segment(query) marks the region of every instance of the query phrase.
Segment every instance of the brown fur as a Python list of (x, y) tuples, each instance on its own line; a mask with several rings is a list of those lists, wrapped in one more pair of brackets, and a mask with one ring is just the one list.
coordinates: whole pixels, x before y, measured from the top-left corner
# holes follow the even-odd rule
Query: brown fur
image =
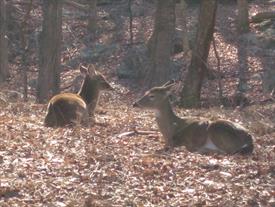
[(90, 117), (94, 117), (94, 111), (96, 107), (99, 97), (101, 90), (107, 89), (111, 89), (111, 87), (104, 77), (104, 76), (94, 70), (94, 68), (81, 68), (81, 72), (85, 74), (85, 77), (79, 92), (77, 94), (71, 93), (67, 93), (59, 94), (53, 97), (49, 102), (46, 116), (44, 121), (44, 125), (50, 127), (62, 127), (68, 125), (74, 125), (78, 123), (86, 125), (90, 125), (89, 124)]
[(253, 152), (253, 144), (252, 137), (243, 127), (226, 120), (219, 120), (213, 121), (205, 120), (189, 117), (180, 118), (174, 114), (169, 99), (169, 91), (173, 84), (166, 84), (161, 87), (155, 87), (145, 93), (145, 95), (133, 105), (136, 107), (152, 109), (156, 111), (156, 120), (165, 141), (166, 146), (171, 147), (175, 147), (183, 145), (191, 152), (197, 152), (201, 153), (214, 152), (228, 154), (233, 154), (237, 153), (246, 154)]

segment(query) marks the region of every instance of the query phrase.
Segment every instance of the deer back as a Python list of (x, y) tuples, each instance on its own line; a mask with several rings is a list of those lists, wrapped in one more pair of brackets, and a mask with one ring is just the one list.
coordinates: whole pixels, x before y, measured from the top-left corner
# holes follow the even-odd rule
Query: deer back
[(209, 137), (216, 146), (224, 152), (228, 154), (233, 154), (237, 153), (246, 154), (251, 153), (253, 150), (253, 142), (252, 137), (248, 132), (247, 130), (240, 126), (236, 124), (226, 120), (218, 120), (211, 123), (208, 128), (208, 135)]
[(103, 75), (95, 71), (94, 67), (86, 68), (80, 65), (80, 70), (83, 75), (84, 73), (84, 79), (81, 86), (80, 90), (77, 94), (71, 93), (67, 93), (59, 94), (53, 97), (49, 102), (46, 116), (44, 122), (45, 126), (56, 127), (69, 125), (78, 122), (85, 124), (89, 121), (89, 117), (94, 115), (94, 111), (98, 100), (100, 91), (106, 89), (111, 89), (110, 84), (106, 80)]
[(64, 94), (59, 94), (55, 96), (50, 100), (48, 105), (47, 112), (44, 122), (44, 125), (48, 127), (60, 127), (68, 125), (74, 125), (78, 123), (82, 124), (87, 121), (87, 117), (88, 113), (86, 104), (82, 98), (79, 95), (71, 93), (62, 93)]

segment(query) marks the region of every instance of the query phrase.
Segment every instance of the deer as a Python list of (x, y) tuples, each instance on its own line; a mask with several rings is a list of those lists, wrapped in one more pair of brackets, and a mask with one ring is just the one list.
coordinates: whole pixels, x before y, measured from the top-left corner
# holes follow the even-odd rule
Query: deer
[(253, 141), (252, 137), (246, 129), (240, 125), (224, 119), (218, 119), (214, 121), (211, 121), (207, 119), (202, 119), (194, 117), (185, 117), (181, 118), (176, 115), (173, 110), (169, 98), (171, 94), (171, 89), (175, 84), (170, 81), (159, 87), (154, 87), (149, 90), (137, 101), (132, 106), (143, 109), (147, 109), (155, 111), (156, 121), (165, 143), (164, 150), (172, 149), (175, 147), (184, 146), (190, 152), (202, 154), (213, 153), (233, 155), (234, 154), (239, 154), (244, 155), (253, 153)]
[(79, 66), (80, 72), (84, 75), (84, 79), (78, 93), (64, 93), (58, 94), (52, 97), (49, 102), (47, 108), (47, 112), (44, 121), (44, 126), (49, 127), (62, 127), (66, 126), (75, 125), (79, 123), (86, 126), (90, 125), (90, 121), (93, 120), (94, 116), (95, 109), (100, 96), (100, 92), (103, 90), (110, 90), (114, 89), (111, 86), (102, 74), (95, 70), (94, 66), (90, 64), (88, 68), (81, 65)]

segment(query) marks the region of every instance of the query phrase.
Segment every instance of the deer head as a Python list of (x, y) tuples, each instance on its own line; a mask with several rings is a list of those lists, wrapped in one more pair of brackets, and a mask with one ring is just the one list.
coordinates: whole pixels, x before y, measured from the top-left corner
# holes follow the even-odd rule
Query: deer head
[(147, 91), (144, 96), (133, 104), (133, 107), (145, 108), (150, 109), (160, 109), (163, 105), (165, 103), (169, 102), (170, 90), (174, 85), (174, 81), (169, 81), (163, 85), (159, 87), (155, 87)]

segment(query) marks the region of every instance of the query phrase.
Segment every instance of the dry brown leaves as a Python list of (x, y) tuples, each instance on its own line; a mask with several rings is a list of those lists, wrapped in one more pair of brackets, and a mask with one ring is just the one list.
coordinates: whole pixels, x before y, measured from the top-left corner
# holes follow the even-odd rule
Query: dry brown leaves
[[(45, 113), (45, 105), (15, 103), (10, 104), (0, 112), (0, 130), (1, 136), (0, 153), (1, 177), (0, 206), (7, 206), (223, 206), (252, 206), (256, 205), (269, 206), (274, 205), (275, 148), (274, 133), (267, 133), (262, 136), (255, 135), (255, 151), (251, 157), (214, 155), (204, 156), (187, 152), (183, 147), (167, 152), (157, 151), (163, 147), (160, 134), (156, 132), (156, 127), (152, 113), (131, 109), (131, 101), (125, 95), (108, 93), (102, 96), (97, 112), (97, 124), (91, 128), (80, 128), (82, 127), (53, 129), (43, 127), (43, 117)], [(253, 124), (257, 120), (247, 117), (244, 112), (216, 109), (210, 111), (203, 110), (189, 111), (176, 110), (181, 114), (200, 116), (207, 116), (216, 113), (216, 117), (236, 118), (241, 122), (249, 120), (245, 125), (253, 130)], [(151, 130), (148, 134), (131, 133), (139, 130)]]

